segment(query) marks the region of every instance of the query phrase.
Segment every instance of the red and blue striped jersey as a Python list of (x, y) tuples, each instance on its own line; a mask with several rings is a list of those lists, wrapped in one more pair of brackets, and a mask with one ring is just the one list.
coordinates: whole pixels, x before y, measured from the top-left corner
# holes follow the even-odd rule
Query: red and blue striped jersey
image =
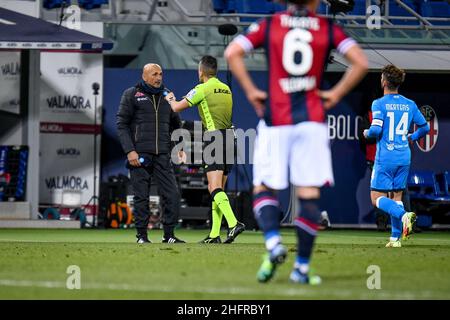
[(259, 20), (250, 26), (245, 35), (240, 35), (234, 39), (247, 53), (261, 47), (265, 48), (268, 66), (268, 98), (264, 118), (268, 126), (290, 125), (305, 121), (324, 122), (325, 114), (322, 101), (317, 92), (320, 86), (331, 49), (335, 49), (342, 54), (346, 53), (348, 49), (356, 43), (352, 38), (348, 37), (340, 27), (336, 25), (329, 19), (318, 16), (308, 10), (296, 8), (296, 9), (278, 13), (270, 17)]

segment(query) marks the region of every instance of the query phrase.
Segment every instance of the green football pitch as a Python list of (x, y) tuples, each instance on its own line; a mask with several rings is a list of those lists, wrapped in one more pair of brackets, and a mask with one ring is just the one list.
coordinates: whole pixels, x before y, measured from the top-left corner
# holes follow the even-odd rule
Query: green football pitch
[[(188, 244), (160, 244), (161, 230), (150, 231), (151, 245), (136, 245), (133, 230), (21, 230), (2, 229), (0, 233), (0, 299), (262, 299), (450, 299), (450, 232), (426, 232), (415, 234), (400, 248), (384, 248), (389, 234), (375, 231), (323, 231), (319, 233), (313, 256), (312, 268), (323, 280), (322, 285), (313, 287), (289, 283), (288, 279), (295, 255), (295, 234), (293, 229), (283, 229), (282, 236), (289, 249), (288, 259), (270, 283), (261, 284), (256, 281), (256, 274), (264, 249), (261, 233), (248, 231), (239, 236), (234, 244), (203, 245), (195, 243), (207, 234), (207, 230), (177, 230), (177, 236), (186, 240)], [(81, 290), (68, 290), (66, 284), (71, 275), (66, 272), (71, 265), (79, 266)], [(374, 285), (374, 273), (367, 272), (378, 268), (368, 266), (379, 266), (380, 289), (369, 289), (367, 283)]]

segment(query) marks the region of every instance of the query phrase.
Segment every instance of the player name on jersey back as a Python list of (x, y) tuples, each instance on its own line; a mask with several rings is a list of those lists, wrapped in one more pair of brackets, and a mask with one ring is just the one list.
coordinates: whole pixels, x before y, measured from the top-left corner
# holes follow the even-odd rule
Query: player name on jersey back
[(410, 109), (409, 105), (407, 104), (385, 104), (386, 108), (386, 110), (393, 111), (409, 111)]
[(330, 51), (335, 49), (343, 56), (356, 42), (345, 34), (343, 30), (330, 19), (318, 16), (307, 10), (287, 10), (262, 19), (250, 26), (244, 36), (239, 36), (233, 40), (237, 42), (246, 53), (264, 46), (269, 70), (268, 85), (269, 97), (266, 101), (267, 106), (265, 110), (264, 119), (269, 126), (288, 125), (305, 121), (324, 122), (325, 114), (322, 101), (317, 92), (322, 82)]
[(304, 77), (297, 77), (283, 78), (279, 80), (280, 85), (284, 93), (291, 93), (301, 91), (308, 91), (313, 89), (316, 88), (316, 77), (314, 76), (306, 76)]
[(297, 17), (284, 14), (282, 15), (281, 16), (281, 26), (287, 28), (294, 28), (311, 29), (316, 31), (320, 29), (320, 25), (319, 20), (317, 17)]
[[(303, 76), (299, 77), (294, 75), (288, 78), (279, 79), (279, 83), (284, 93), (288, 94), (291, 93), (305, 91), (309, 91), (315, 89), (317, 85), (316, 76)], [(315, 17), (299, 17), (283, 14), (280, 18), (280, 22), (282, 27), (287, 28), (296, 28), (307, 29), (317, 31), (320, 29), (320, 22), (319, 18)], [(306, 33), (307, 34), (299, 34), (292, 38), (293, 41), (298, 41), (300, 38), (303, 42), (304, 39), (311, 41), (312, 37), (309, 39), (310, 34)], [(307, 51), (302, 53), (308, 53)]]

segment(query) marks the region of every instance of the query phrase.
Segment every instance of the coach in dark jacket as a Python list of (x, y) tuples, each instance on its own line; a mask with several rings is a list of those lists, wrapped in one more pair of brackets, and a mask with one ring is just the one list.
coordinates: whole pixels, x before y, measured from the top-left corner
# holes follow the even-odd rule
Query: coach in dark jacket
[(169, 104), (164, 98), (164, 87), (162, 81), (162, 68), (156, 64), (146, 64), (143, 70), (142, 81), (135, 86), (124, 90), (117, 115), (117, 127), (119, 139), (123, 149), (127, 156), (134, 196), (134, 212), (138, 243), (150, 243), (146, 233), (150, 215), (149, 206), (149, 196), (151, 177), (155, 178), (162, 198), (164, 211), (162, 217), (164, 233), (163, 242), (171, 243), (184, 242), (174, 236), (174, 229), (178, 219), (180, 202), (180, 197), (170, 157), (171, 149), (171, 131), (181, 127), (181, 121), (177, 113), (173, 112)]

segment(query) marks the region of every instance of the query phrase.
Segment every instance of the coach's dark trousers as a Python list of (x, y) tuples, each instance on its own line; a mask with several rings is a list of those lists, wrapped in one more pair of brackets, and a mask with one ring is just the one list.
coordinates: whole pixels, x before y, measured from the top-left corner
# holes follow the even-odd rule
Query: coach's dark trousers
[(144, 156), (151, 161), (148, 166), (135, 167), (130, 170), (131, 182), (134, 193), (134, 210), (135, 224), (138, 234), (146, 234), (150, 216), (149, 201), (151, 179), (154, 178), (158, 187), (163, 209), (162, 220), (165, 237), (173, 236), (173, 231), (178, 219), (180, 203), (180, 196), (173, 169), (170, 159), (170, 154), (160, 154), (156, 155), (139, 153), (139, 157)]

